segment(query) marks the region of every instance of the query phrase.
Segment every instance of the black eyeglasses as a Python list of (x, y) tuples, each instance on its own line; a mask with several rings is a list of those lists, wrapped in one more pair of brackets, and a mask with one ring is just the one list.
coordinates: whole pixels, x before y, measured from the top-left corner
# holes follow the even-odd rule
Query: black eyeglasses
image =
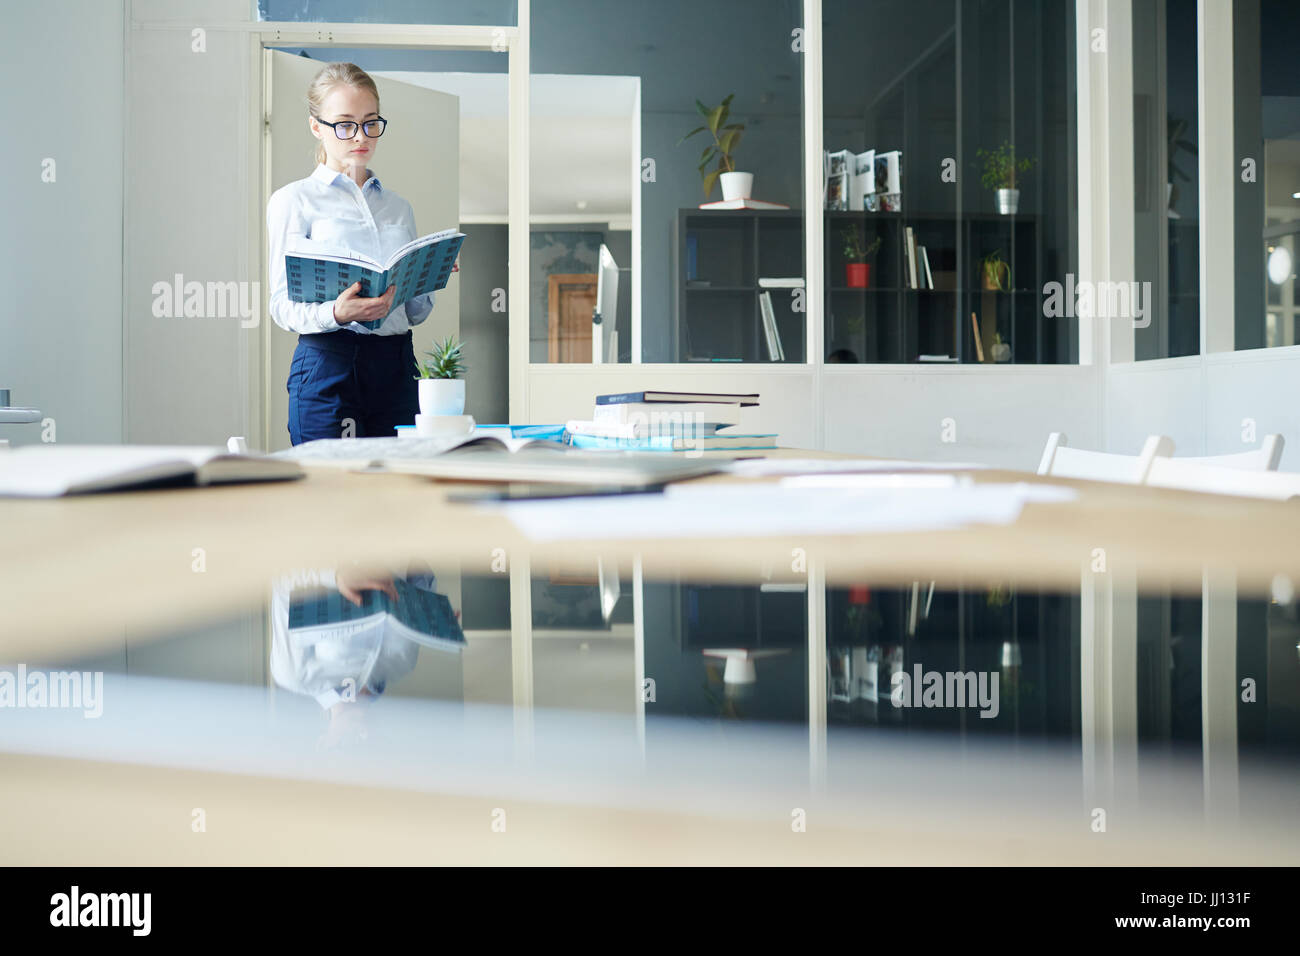
[[(319, 123), (332, 127), (337, 138), (343, 140), (352, 139), (356, 135), (358, 124), (353, 121), (328, 122), (318, 117), (314, 117)], [(382, 116), (375, 119), (365, 121), (360, 126), (368, 138), (379, 138), (383, 133), (386, 126), (386, 121)]]

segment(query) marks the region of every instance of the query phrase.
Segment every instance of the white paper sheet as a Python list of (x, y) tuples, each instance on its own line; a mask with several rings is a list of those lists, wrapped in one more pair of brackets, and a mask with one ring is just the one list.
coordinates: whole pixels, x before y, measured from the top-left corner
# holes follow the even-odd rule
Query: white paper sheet
[(1015, 521), (1026, 503), (1056, 503), (1072, 501), (1078, 496), (1073, 489), (1050, 485), (1001, 483), (995, 484), (894, 487), (785, 487), (778, 485), (670, 485), (663, 495), (592, 497), (483, 504), (487, 507), (501, 509), (527, 538), (535, 541), (673, 538), (682, 537), (756, 537), (795, 534), (855, 534), (953, 529), (976, 524), (1009, 524)]
[(908, 460), (789, 458), (754, 458), (738, 460), (726, 467), (729, 472), (743, 477), (759, 477), (816, 474), (903, 472), (949, 472), (988, 469), (987, 465), (972, 463), (912, 461)]

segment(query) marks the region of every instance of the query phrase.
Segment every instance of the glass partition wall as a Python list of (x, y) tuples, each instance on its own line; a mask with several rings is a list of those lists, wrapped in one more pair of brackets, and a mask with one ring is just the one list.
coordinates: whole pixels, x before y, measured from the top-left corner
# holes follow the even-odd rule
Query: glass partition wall
[(844, 0), (823, 3), (826, 248), (826, 361), (834, 363), (1057, 363), (1078, 361), (1074, 311), (1050, 291), (1075, 271), (1076, 252), (1073, 3), (932, 0), (876, 6)]
[(611, 4), (597, 0), (570, 0), (534, 5), (531, 24), (530, 363), (694, 363), (803, 363), (805, 357), (802, 107), (804, 61), (801, 0), (749, 0), (706, 3)]

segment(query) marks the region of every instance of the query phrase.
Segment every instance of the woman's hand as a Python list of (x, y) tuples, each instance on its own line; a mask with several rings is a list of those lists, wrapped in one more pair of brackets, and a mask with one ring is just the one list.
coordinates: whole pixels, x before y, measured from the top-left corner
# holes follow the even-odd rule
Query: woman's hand
[(353, 322), (375, 321), (385, 318), (392, 310), (392, 303), (395, 292), (395, 286), (390, 286), (382, 296), (370, 298), (360, 296), (360, 282), (356, 282), (343, 291), (336, 300), (333, 307), (333, 313), (337, 323), (343, 325)]

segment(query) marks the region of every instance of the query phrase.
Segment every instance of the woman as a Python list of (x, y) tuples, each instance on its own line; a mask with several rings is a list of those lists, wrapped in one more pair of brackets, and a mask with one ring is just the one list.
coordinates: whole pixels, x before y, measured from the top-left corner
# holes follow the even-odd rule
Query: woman
[[(359, 296), (360, 283), (355, 283), (331, 302), (298, 304), (287, 297), (285, 252), (357, 252), (380, 261), (417, 235), (411, 203), (383, 186), (369, 167), (386, 124), (379, 112), (378, 89), (370, 76), (352, 63), (329, 63), (314, 77), (307, 94), (310, 130), (318, 141), (315, 170), (309, 177), (284, 186), (273, 194), (267, 208), (271, 277), (270, 314), (278, 326), (300, 335), (287, 379), (291, 444), (322, 438), (393, 436), (398, 424), (412, 424), (418, 409), (416, 366), (410, 329), (426, 319), (433, 307), (434, 293), (394, 304), (392, 286), (377, 298)], [(358, 322), (384, 320), (373, 332)]]

